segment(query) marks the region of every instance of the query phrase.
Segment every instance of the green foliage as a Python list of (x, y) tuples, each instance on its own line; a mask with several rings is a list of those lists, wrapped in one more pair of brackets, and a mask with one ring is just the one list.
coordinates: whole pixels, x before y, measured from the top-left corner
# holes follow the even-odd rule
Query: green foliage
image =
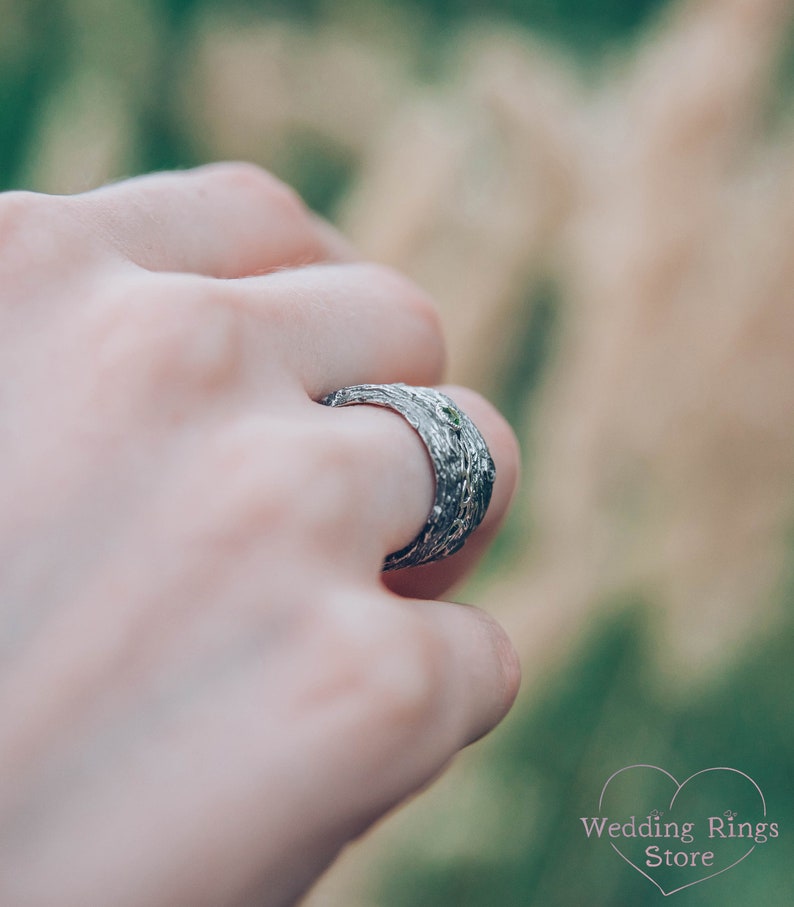
[(317, 136), (306, 130), (293, 130), (289, 140), (289, 159), (281, 162), (278, 175), (297, 190), (301, 196), (313, 210), (324, 216), (329, 216), (333, 213), (335, 205), (346, 189), (353, 173), (354, 163), (349, 153), (344, 149), (333, 146), (325, 137)]
[(498, 370), (497, 378), (500, 409), (511, 424), (523, 435), (524, 423), (531, 414), (531, 405), (537, 391), (546, 375), (546, 368), (550, 361), (555, 347), (557, 324), (560, 309), (559, 290), (551, 281), (533, 282), (527, 303), (520, 308), (516, 318), (505, 328), (512, 333), (512, 354), (502, 363), (495, 363), (494, 367)]
[(474, 18), (484, 18), (511, 21), (527, 27), (583, 52), (598, 50), (611, 43), (633, 37), (642, 27), (668, 0), (492, 0), (486, 4), (474, 0), (409, 0), (417, 4), (425, 13), (429, 13), (437, 26), (444, 27), (451, 23)]
[(18, 0), (18, 7), (14, 12), (13, 29), (6, 22), (7, 34), (0, 37), (0, 191), (12, 187), (14, 175), (22, 165), (30, 137), (37, 120), (40, 107), (66, 70), (68, 63), (67, 43), (64, 39), (64, 17), (59, 3), (51, 3), (46, 0), (30, 0), (24, 4)]

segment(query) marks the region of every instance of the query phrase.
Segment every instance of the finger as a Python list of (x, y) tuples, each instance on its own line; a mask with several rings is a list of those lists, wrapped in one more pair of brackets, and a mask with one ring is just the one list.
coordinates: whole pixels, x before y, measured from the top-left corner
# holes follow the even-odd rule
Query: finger
[(389, 552), (401, 549), (412, 541), (422, 528), (433, 505), (434, 485), (432, 465), (423, 441), (400, 414), (377, 405), (353, 405), (339, 408), (315, 407), (327, 426), (323, 436), (327, 441), (332, 437), (343, 439), (342, 457), (347, 486), (343, 512), (356, 517), (349, 530), (349, 545), (352, 569), (370, 581), (379, 577), (384, 559)]
[[(391, 552), (401, 550), (415, 538), (425, 525), (434, 502), (434, 471), (428, 450), (419, 435), (402, 415), (390, 409), (374, 405), (354, 405), (329, 409), (316, 407), (325, 418), (324, 436), (328, 461), (343, 460), (346, 485), (344, 493), (345, 513), (357, 517), (350, 527), (349, 546), (354, 567), (372, 577), (380, 576), (384, 558)], [(394, 593), (411, 598), (435, 598), (460, 579), (473, 565), (493, 538), (505, 515), (516, 486), (518, 471), (518, 448), (512, 430), (492, 406), (473, 391), (454, 387), (446, 389), (480, 428), (496, 464), (496, 479), (490, 504), (484, 520), (457, 554), (434, 564), (382, 574), (383, 582)], [(340, 440), (342, 452), (338, 459), (328, 452), (334, 439)]]
[(294, 192), (275, 177), (254, 165), (239, 163), (212, 164), (189, 171), (157, 173), (122, 182), (66, 199), (73, 212), (131, 261), (148, 270), (187, 272), (222, 278), (235, 278), (325, 260), (349, 260), (356, 257), (350, 245), (331, 226), (312, 214)]
[[(449, 746), (456, 749), (469, 744), (493, 729), (509, 711), (519, 691), (521, 676), (520, 661), (517, 653), (505, 631), (494, 618), (475, 607), (444, 602), (408, 601), (407, 605), (415, 610), (420, 621), (439, 642), (438, 651), (442, 658), (442, 669), (439, 673), (441, 683), (432, 724), (436, 728), (442, 715), (450, 716)], [(455, 752), (438, 753), (439, 767)]]
[(520, 471), (520, 452), (515, 435), (508, 424), (495, 408), (477, 393), (462, 387), (441, 387), (442, 391), (452, 398), (467, 414), (479, 429), (489, 448), (496, 467), (496, 476), (491, 501), (485, 517), (459, 552), (438, 562), (383, 574), (383, 581), (390, 590), (400, 595), (415, 598), (436, 598), (458, 583), (478, 562), (503, 523), (518, 483)]
[(316, 400), (343, 386), (360, 383), (388, 383), (431, 384), (439, 380), (444, 368), (445, 353), (438, 312), (432, 300), (420, 288), (394, 270), (373, 264), (323, 265), (220, 283), (178, 277), (173, 284), (187, 294), (213, 294), (221, 304), (233, 305), (252, 315), (262, 328), (262, 345), (276, 354), (286, 369), (296, 376), (310, 397)]
[[(366, 703), (367, 715), (354, 717), (366, 725), (367, 735), (357, 734), (352, 770), (370, 777), (379, 790), (368, 786), (359, 793), (369, 807), (387, 808), (433, 780), (458, 751), (490, 731), (507, 714), (519, 691), (521, 670), (517, 653), (503, 629), (493, 618), (473, 607), (442, 602), (395, 600), (376, 611), (377, 633), (386, 641), (370, 640), (371, 657), (362, 656), (358, 666), (369, 695), (360, 699)], [(339, 735), (340, 744), (346, 744), (345, 733)], [(356, 789), (355, 778), (349, 787)]]

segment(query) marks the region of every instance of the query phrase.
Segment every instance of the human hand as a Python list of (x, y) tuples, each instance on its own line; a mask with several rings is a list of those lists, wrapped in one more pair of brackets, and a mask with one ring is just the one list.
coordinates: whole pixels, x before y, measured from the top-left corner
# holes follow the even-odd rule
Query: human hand
[(217, 165), (192, 172), (144, 177), (71, 198), (11, 193), (0, 197), (0, 903), (8, 907), (207, 907), (291, 904), (348, 841), (438, 773), (455, 752), (500, 721), (516, 694), (519, 673), (515, 653), (494, 621), (472, 607), (420, 600), (441, 595), (475, 560), (503, 516), (516, 481), (517, 453), (511, 430), (481, 397), (459, 388), (446, 389), (481, 428), (497, 465), (497, 480), (488, 517), (461, 552), (440, 563), (382, 577), (381, 560), (417, 535), (433, 501), (433, 477), (422, 442), (399, 415), (366, 405), (332, 410), (314, 402), (339, 387), (360, 382), (434, 384), (441, 377), (443, 346), (434, 307), (414, 285), (386, 268), (358, 262), (346, 243), (273, 178), (248, 165)]

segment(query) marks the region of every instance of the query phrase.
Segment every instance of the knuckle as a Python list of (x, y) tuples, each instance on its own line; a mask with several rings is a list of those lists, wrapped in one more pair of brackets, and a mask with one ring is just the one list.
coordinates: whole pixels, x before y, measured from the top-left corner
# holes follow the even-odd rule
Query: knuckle
[(434, 718), (439, 691), (442, 685), (441, 666), (444, 662), (442, 647), (438, 639), (422, 625), (415, 625), (410, 631), (405, 629), (400, 633), (392, 632), (388, 640), (384, 640), (384, 652), (376, 667), (376, 687), (380, 694), (381, 712), (391, 724), (409, 731), (424, 727)]
[(0, 283), (5, 283), (6, 274), (24, 274), (26, 288), (39, 290), (39, 299), (48, 300), (50, 305), (61, 304), (64, 295), (52, 293), (52, 275), (58, 275), (61, 287), (67, 282), (78, 284), (90, 295), (95, 267), (103, 259), (103, 250), (99, 247), (81, 219), (76, 216), (75, 196), (59, 196), (27, 191), (0, 192), (0, 248), (2, 252)]
[(367, 285), (373, 287), (383, 298), (384, 303), (394, 305), (396, 300), (402, 313), (409, 321), (411, 331), (417, 353), (430, 370), (441, 376), (446, 360), (446, 353), (443, 326), (439, 310), (430, 294), (409, 278), (393, 268), (378, 263), (368, 263), (358, 266), (363, 269)]
[(370, 727), (375, 723), (400, 738), (409, 737), (423, 730), (434, 719), (442, 683), (441, 675), (444, 658), (440, 641), (421, 623), (407, 618), (403, 612), (391, 610), (388, 605), (380, 610), (378, 621), (369, 620), (363, 633), (357, 626), (351, 633), (347, 623), (343, 631), (334, 633), (346, 665), (352, 666), (352, 672), (346, 674), (353, 695), (360, 697), (364, 714), (360, 718)]
[[(0, 194), (0, 246), (7, 251), (6, 258), (14, 258), (18, 247), (22, 244), (31, 248), (34, 242), (39, 245), (37, 257), (41, 257), (49, 244), (44, 243), (45, 234), (52, 232), (52, 228), (58, 224), (58, 216), (62, 207), (57, 197), (26, 191), (13, 191)], [(13, 250), (14, 254), (9, 256), (9, 250)]]
[(168, 387), (218, 389), (234, 380), (240, 365), (241, 332), (230, 310), (210, 304), (194, 291), (188, 294), (168, 287), (168, 280), (157, 279), (155, 288), (145, 279), (126, 282), (124, 289), (99, 309), (97, 346), (103, 351), (105, 363), (114, 370), (133, 372), (159, 390)]
[[(331, 435), (322, 437), (322, 443), (318, 445), (315, 431), (305, 431), (296, 422), (282, 423), (263, 413), (248, 412), (222, 422), (207, 442), (202, 457), (205, 466), (199, 484), (215, 487), (222, 514), (216, 521), (244, 537), (271, 538), (274, 533), (278, 535), (280, 544), (300, 548), (304, 556), (320, 558), (329, 546), (329, 539), (336, 537), (349, 522), (351, 475), (350, 462), (344, 458), (344, 446)], [(221, 476), (224, 481), (219, 485), (216, 479)]]
[(53, 198), (37, 193), (26, 191), (11, 191), (0, 194), (0, 229), (6, 231), (25, 226), (31, 219), (41, 217), (45, 210), (51, 211)]
[(264, 542), (276, 531), (282, 541), (289, 541), (297, 514), (296, 504), (301, 500), (298, 474), (280, 454), (285, 445), (280, 430), (262, 414), (250, 413), (226, 420), (206, 437), (201, 451), (197, 454), (199, 467), (194, 476), (193, 486), (198, 492), (198, 500), (202, 497), (200, 489), (213, 489), (210, 498), (201, 504), (206, 518), (220, 533), (242, 539), (259, 538)]
[(309, 434), (303, 446), (305, 452), (299, 493), (303, 496), (303, 510), (307, 531), (319, 549), (327, 548), (329, 538), (338, 537), (342, 531), (350, 534), (352, 513), (366, 512), (366, 485), (358, 479), (365, 464), (364, 453), (356, 446), (355, 439), (341, 430), (325, 431), (319, 439), (314, 431)]
[(246, 162), (225, 162), (211, 165), (207, 169), (213, 178), (223, 181), (229, 188), (243, 192), (268, 208), (276, 209), (280, 216), (292, 219), (305, 218), (307, 214), (307, 208), (298, 194), (290, 187), (271, 173), (254, 164)]

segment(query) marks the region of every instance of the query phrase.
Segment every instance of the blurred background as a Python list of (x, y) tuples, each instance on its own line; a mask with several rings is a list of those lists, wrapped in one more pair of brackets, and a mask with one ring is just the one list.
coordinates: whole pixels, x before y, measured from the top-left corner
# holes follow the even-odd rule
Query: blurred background
[(732, 871), (674, 895), (679, 905), (794, 904), (794, 608), (794, 3), (775, 0), (318, 0), (0, 0), (0, 187), (72, 193), (125, 175), (228, 157), (256, 161), (295, 185), (314, 207), (344, 228), (366, 254), (405, 270), (437, 295), (452, 350), (449, 379), (474, 386), (498, 402), (524, 444), (524, 483), (508, 528), (460, 598), (485, 606), (507, 625), (523, 656), (525, 683), (514, 713), (494, 735), (464, 753), (439, 785), (351, 848), (306, 902), (313, 907), (504, 907), (657, 904), (663, 895), (601, 842), (586, 841), (579, 817), (595, 815), (603, 782), (633, 762), (659, 765), (682, 780), (702, 768), (730, 765), (755, 778), (782, 833)]

